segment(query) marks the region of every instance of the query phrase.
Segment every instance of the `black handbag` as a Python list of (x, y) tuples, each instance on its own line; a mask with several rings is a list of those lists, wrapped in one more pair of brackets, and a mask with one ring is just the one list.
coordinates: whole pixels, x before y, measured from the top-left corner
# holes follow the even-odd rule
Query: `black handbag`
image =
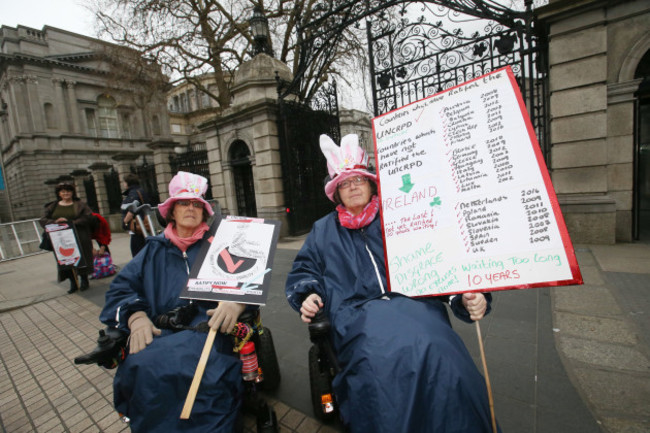
[(49, 236), (46, 231), (43, 231), (40, 244), (39, 243), (39, 248), (43, 250), (49, 251), (53, 251), (53, 247)]

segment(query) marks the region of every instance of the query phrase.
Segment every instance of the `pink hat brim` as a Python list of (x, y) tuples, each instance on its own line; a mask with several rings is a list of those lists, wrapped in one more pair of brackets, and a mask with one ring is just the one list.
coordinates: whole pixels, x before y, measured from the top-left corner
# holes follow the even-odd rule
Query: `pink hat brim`
[(352, 169), (350, 170), (346, 170), (338, 175), (333, 179), (328, 182), (325, 186), (325, 192), (327, 196), (331, 201), (335, 202), (334, 197), (334, 193), (336, 192), (338, 184), (344, 180), (348, 178), (353, 176), (360, 175), (368, 178), (372, 180), (376, 183), (377, 182), (376, 175), (371, 173), (364, 169)]
[(186, 194), (181, 194), (181, 195), (169, 198), (162, 203), (158, 205), (158, 209), (160, 213), (163, 218), (167, 218), (167, 214), (169, 210), (172, 206), (175, 201), (182, 200), (196, 200), (202, 202), (209, 216), (215, 215), (213, 209), (208, 202), (202, 198), (196, 196), (192, 194), (188, 194), (184, 196)]

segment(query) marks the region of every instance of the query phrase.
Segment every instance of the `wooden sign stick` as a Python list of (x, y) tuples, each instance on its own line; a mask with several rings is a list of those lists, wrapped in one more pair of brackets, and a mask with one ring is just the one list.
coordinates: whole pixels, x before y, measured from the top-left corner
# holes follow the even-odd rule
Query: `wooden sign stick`
[(76, 289), (79, 290), (78, 274), (77, 273), (74, 266), (73, 266), (71, 270), (72, 270), (75, 286)]
[(191, 386), (181, 413), (180, 419), (189, 419), (190, 414), (194, 403), (201, 380), (203, 375), (216, 334), (216, 330), (211, 328), (209, 332), (200, 357)]
[(489, 377), (482, 339), (479, 321), (475, 321), (478, 339), (480, 351), (481, 358), (488, 395), (490, 411), (491, 415), (492, 427), (493, 433), (497, 433), (496, 420), (495, 418), (494, 407), (492, 392)]

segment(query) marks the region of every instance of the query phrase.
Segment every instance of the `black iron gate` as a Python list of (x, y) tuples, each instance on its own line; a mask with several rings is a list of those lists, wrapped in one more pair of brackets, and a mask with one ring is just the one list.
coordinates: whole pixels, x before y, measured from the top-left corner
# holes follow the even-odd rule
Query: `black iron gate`
[(235, 196), (237, 204), (237, 215), (257, 217), (257, 210), (253, 175), (249, 149), (243, 141), (237, 141), (231, 145), (229, 152), (229, 163), (232, 169), (233, 179), (235, 190)]
[(111, 170), (104, 174), (104, 178), (108, 200), (109, 210), (111, 214), (121, 212), (121, 203), (123, 198), (121, 189), (120, 184), (119, 174), (112, 167)]
[[(289, 101), (279, 98), (280, 111), (278, 123), (283, 180), (286, 208), (290, 234), (297, 235), (309, 231), (314, 221), (333, 209), (333, 204), (326, 197), (324, 191), (324, 181), (327, 174), (326, 161), (320, 149), (319, 138), (321, 134), (327, 134), (336, 142), (340, 142), (340, 132), (336, 86), (335, 82), (322, 88), (311, 101), (304, 103)], [(282, 82), (279, 89), (281, 95)]]
[(94, 212), (99, 213), (98, 203), (95, 184), (93, 175), (91, 174), (83, 179), (84, 188), (86, 196), (86, 201), (88, 205)]
[(211, 186), (206, 143), (193, 143), (195, 144), (190, 144), (185, 152), (181, 154), (171, 154), (169, 158), (171, 168), (174, 174), (180, 171), (184, 171), (200, 175), (204, 177), (208, 180), (208, 188), (204, 197), (208, 200), (213, 199)]

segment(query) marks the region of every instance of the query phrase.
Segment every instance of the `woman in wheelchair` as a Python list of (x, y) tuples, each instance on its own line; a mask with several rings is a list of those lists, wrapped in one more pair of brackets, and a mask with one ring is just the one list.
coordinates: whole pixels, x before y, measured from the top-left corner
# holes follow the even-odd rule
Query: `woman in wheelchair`
[(337, 209), (316, 222), (296, 258), (286, 283), (286, 295), (291, 306), (300, 313), (303, 321), (309, 323), (319, 309), (324, 309), (331, 323), (330, 335), (340, 369), (332, 384), (343, 422), (349, 431), (361, 433), (411, 433), (492, 432), (490, 411), (485, 383), (459, 336), (452, 330), (445, 303), (449, 302), (454, 315), (469, 323), (482, 318), (490, 310), (490, 294), (469, 293), (449, 299), (434, 297), (414, 299), (396, 293), (386, 292), (386, 274), (376, 181), (376, 176), (367, 170), (367, 154), (359, 147), (357, 135), (344, 136), (340, 148), (325, 134), (320, 139), (320, 146), (327, 160), (329, 175), (324, 189), (328, 198), (338, 204)]
[(239, 358), (233, 351), (232, 338), (227, 334), (235, 327), (238, 316), (245, 310), (245, 305), (227, 302), (196, 302), (188, 321), (189, 328), (206, 321), (210, 327), (220, 331), (215, 340), (189, 420), (179, 419), (207, 334), (191, 329), (175, 332), (154, 326), (155, 319), (189, 303), (178, 297), (187, 280), (189, 272), (203, 243), (209, 236), (206, 220), (213, 212), (210, 206), (202, 197), (207, 188), (207, 179), (190, 173), (179, 172), (169, 184), (170, 198), (159, 206), (160, 213), (167, 217), (168, 224), (162, 235), (148, 238), (144, 249), (127, 264), (111, 284), (100, 320), (109, 327), (121, 329), (130, 333), (129, 354), (119, 366), (114, 379), (114, 403), (117, 411), (129, 418), (132, 432), (233, 432), (240, 416), (244, 389)]

